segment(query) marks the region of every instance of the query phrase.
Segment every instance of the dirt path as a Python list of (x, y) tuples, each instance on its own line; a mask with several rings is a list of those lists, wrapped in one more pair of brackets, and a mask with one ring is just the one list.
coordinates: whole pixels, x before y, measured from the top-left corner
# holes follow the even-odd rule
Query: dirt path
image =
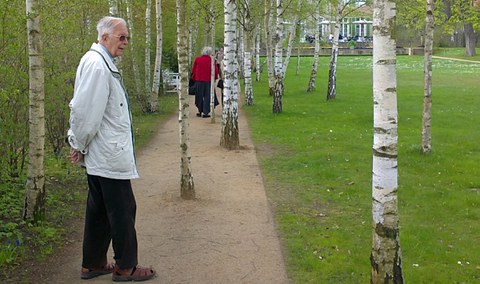
[[(240, 114), (239, 122), (241, 151), (228, 151), (219, 146), (221, 125), (221, 109), (216, 108), (216, 123), (212, 124), (209, 118), (199, 118), (195, 116), (195, 110), (192, 106), (190, 118), (192, 166), (197, 200), (191, 201), (182, 200), (179, 196), (180, 175), (179, 170), (180, 153), (178, 143), (178, 116), (174, 115), (163, 125), (150, 145), (146, 146), (136, 157), (141, 177), (133, 183), (137, 201), (137, 230), (139, 245), (139, 261), (141, 265), (151, 265), (156, 268), (159, 276), (149, 283), (190, 283), (195, 284), (210, 283), (289, 283), (285, 270), (281, 249), (273, 219), (265, 193), (261, 175), (245, 118)], [(66, 260), (62, 260), (61, 271), (53, 270), (31, 283), (112, 283), (110, 274), (86, 281), (79, 278), (79, 271), (81, 264), (81, 236), (68, 248), (70, 256)]]

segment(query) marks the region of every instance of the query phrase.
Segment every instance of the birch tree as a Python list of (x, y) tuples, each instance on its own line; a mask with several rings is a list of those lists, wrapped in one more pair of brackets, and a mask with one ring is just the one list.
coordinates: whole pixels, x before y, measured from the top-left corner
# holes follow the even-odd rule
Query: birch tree
[(180, 86), (178, 91), (179, 101), (179, 129), (180, 141), (181, 161), (180, 165), (181, 175), (181, 197), (188, 200), (195, 198), (194, 182), (193, 179), (191, 165), (190, 142), (189, 131), (190, 127), (189, 122), (189, 105), (188, 86), (189, 74), (188, 70), (187, 43), (186, 12), (186, 8), (187, 0), (176, 0), (177, 30), (177, 47), (178, 65), (180, 80)]
[(373, 163), (372, 178), (372, 222), (371, 283), (404, 283), (402, 271), (402, 254), (400, 246), (399, 223), (397, 199), (398, 181), (398, 165), (397, 161), (398, 151), (398, 120), (396, 91), (397, 87), (396, 78), (396, 43), (395, 34), (396, 4), (395, 0), (375, 0), (373, 15), (373, 95), (374, 117)]
[(287, 51), (284, 62), (283, 69), (284, 77), (288, 68), (289, 62), (292, 52), (293, 46), (296, 41), (297, 37), (296, 30), (297, 32), (297, 27), (299, 24), (299, 20), (301, 13), (302, 1), (298, 1), (297, 4), (296, 10), (295, 10), (290, 28), (287, 47)]
[(23, 214), (23, 218), (30, 221), (37, 220), (41, 217), (44, 212), (44, 207), (46, 195), (45, 190), (45, 171), (44, 167), (45, 151), (45, 122), (44, 103), (45, 97), (44, 84), (43, 51), (42, 34), (40, 28), (40, 2), (37, 0), (27, 0), (26, 4), (28, 43), (29, 67), (29, 158), (27, 175), (26, 190)]
[(266, 61), (268, 78), (269, 88), (269, 93), (272, 97), (274, 94), (275, 82), (273, 65), (272, 60), (272, 50), (273, 42), (272, 44), (271, 26), (272, 4), (271, 0), (265, 0), (264, 5), (264, 9), (265, 13), (264, 16), (264, 27), (265, 39)]
[(327, 100), (331, 100), (336, 98), (336, 75), (337, 71), (338, 53), (338, 45), (340, 30), (340, 25), (343, 18), (342, 13), (345, 6), (342, 7), (342, 3), (339, 2), (336, 9), (335, 22), (333, 35), (333, 39), (331, 53), (329, 67), (329, 74), (327, 88), (327, 97), (326, 95)]
[(276, 32), (274, 41), (275, 43), (274, 71), (275, 81), (274, 93), (273, 102), (273, 113), (282, 113), (282, 102), (284, 90), (284, 78), (282, 62), (283, 60), (283, 12), (284, 14), (283, 0), (276, 0)]
[(155, 65), (154, 69), (152, 85), (150, 94), (149, 107), (150, 112), (154, 112), (158, 111), (158, 100), (162, 70), (163, 39), (162, 16), (162, 4), (161, 0), (156, 0), (155, 8), (156, 12), (156, 46)]
[(314, 17), (315, 23), (315, 35), (314, 33), (315, 41), (314, 55), (311, 72), (307, 89), (307, 92), (310, 92), (314, 90), (315, 86), (315, 82), (317, 74), (318, 67), (318, 63), (320, 48), (320, 43), (319, 26), (320, 8), (318, 4), (315, 7)]
[[(151, 0), (146, 0), (145, 19), (145, 51), (144, 49), (145, 55), (144, 65), (145, 71), (145, 90), (149, 90), (151, 81), (151, 60), (150, 56), (151, 42), (151, 4), (152, 6)], [(152, 112), (152, 105), (156, 105), (156, 98), (151, 94), (148, 100), (147, 112)]]
[(224, 76), (224, 102), (222, 116), (222, 128), (220, 144), (223, 147), (229, 150), (239, 149), (238, 107), (238, 63), (236, 59), (236, 52), (237, 48), (236, 35), (237, 9), (236, 0), (224, 0), (224, 58), (223, 62)]
[(256, 77), (256, 81), (259, 82), (261, 77), (260, 55), (260, 38), (261, 38), (259, 29), (257, 29), (255, 39), (255, 65)]
[(426, 13), (425, 36), (424, 59), (424, 98), (423, 102), (422, 125), (422, 153), (426, 154), (431, 151), (431, 118), (432, 96), (432, 63), (433, 47), (434, 25), (434, 0), (426, 0)]
[(243, 25), (244, 35), (244, 87), (245, 105), (249, 106), (253, 105), (253, 98), (252, 73), (252, 61), (251, 50), (252, 52), (253, 26), (251, 20), (251, 9), (250, 0), (243, 1), (244, 21)]
[(210, 22), (211, 40), (211, 46), (213, 50), (212, 56), (211, 54), (210, 56), (210, 60), (211, 64), (210, 68), (211, 72), (210, 81), (210, 98), (211, 120), (211, 124), (215, 123), (215, 98), (216, 96), (215, 91), (216, 87), (215, 80), (215, 28), (215, 15), (216, 17), (215, 8), (215, 0), (211, 0), (210, 10), (210, 14), (209, 12), (211, 18)]

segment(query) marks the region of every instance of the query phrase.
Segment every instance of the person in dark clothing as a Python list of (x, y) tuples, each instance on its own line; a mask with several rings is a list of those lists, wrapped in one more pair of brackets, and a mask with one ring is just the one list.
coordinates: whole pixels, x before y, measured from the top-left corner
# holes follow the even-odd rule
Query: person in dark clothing
[[(195, 93), (195, 105), (198, 110), (197, 116), (205, 118), (210, 117), (211, 89), (211, 72), (213, 48), (207, 46), (202, 49), (201, 56), (196, 57), (193, 64), (191, 78), (195, 83), (196, 92)], [(216, 64), (214, 64), (215, 72), (214, 78), (217, 79), (218, 77), (218, 68)], [(215, 99), (214, 106), (218, 106), (218, 101), (215, 94), (214, 96)]]

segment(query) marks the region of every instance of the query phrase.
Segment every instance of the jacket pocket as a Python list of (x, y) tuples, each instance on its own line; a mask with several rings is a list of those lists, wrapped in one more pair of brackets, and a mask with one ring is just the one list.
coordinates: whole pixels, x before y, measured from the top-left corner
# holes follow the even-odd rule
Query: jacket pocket
[(117, 137), (117, 139), (112, 145), (112, 153), (110, 157), (107, 157), (107, 163), (111, 168), (112, 171), (117, 172), (126, 172), (132, 169), (133, 158), (131, 139), (129, 133), (122, 135)]

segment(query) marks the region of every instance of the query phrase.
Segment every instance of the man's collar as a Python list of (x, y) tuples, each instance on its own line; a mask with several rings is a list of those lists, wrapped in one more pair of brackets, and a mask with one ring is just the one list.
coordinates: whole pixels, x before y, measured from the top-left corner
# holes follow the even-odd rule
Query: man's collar
[(108, 55), (113, 62), (113, 58), (114, 59), (108, 51), (105, 46), (104, 46), (100, 43), (97, 44), (104, 50), (107, 55), (108, 53)]

